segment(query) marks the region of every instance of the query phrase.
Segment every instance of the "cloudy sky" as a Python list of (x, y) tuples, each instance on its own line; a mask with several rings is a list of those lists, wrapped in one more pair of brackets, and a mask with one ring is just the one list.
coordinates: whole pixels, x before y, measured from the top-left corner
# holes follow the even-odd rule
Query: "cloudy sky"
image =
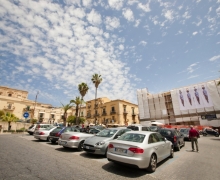
[(184, 86), (219, 78), (220, 62), (220, 0), (111, 0), (0, 0), (0, 85), (29, 91), (29, 99), (34, 100), (37, 91), (39, 91), (38, 102), (47, 103), (60, 107), (60, 102), (65, 103), (79, 95), (78, 84), (82, 82), (87, 83), (90, 89), (84, 100), (95, 99), (95, 88), (91, 81), (91, 77), (95, 73), (101, 74), (103, 79), (98, 89), (98, 97), (107, 97), (111, 99), (125, 99), (137, 104), (136, 89), (148, 88), (151, 93), (157, 93)]

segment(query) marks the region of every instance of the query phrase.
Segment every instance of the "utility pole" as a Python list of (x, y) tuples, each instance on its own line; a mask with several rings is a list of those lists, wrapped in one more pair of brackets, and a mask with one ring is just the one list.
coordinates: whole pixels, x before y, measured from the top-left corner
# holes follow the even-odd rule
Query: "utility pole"
[(38, 90), (35, 98), (35, 100), (34, 107), (32, 116), (32, 120), (34, 117), (35, 109), (38, 95), (39, 93), (39, 92)]

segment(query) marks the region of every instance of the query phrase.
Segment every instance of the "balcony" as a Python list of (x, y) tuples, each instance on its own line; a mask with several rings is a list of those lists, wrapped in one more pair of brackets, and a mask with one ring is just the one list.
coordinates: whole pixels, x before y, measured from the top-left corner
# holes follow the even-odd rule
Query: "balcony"
[(116, 114), (116, 111), (112, 111), (111, 110), (110, 115)]
[(91, 118), (91, 114), (87, 114), (87, 118)]
[(91, 107), (91, 105), (88, 105), (89, 110)]
[(101, 116), (99, 115), (101, 114), (97, 113), (93, 115), (94, 118), (97, 117)]
[(15, 107), (13, 106), (9, 106), (5, 107), (5, 105), (3, 109), (7, 111), (14, 111), (15, 109)]
[(132, 116), (136, 116), (136, 113), (132, 113)]
[(123, 111), (123, 114), (126, 115), (129, 113), (127, 111)]
[(102, 116), (107, 116), (107, 114), (108, 113), (104, 112), (103, 111)]

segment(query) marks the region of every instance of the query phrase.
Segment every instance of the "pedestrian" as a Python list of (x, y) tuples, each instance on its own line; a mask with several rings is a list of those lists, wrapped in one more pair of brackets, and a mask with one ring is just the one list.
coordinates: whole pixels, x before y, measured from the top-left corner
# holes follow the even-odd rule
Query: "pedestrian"
[(198, 139), (200, 136), (197, 130), (194, 129), (193, 126), (190, 126), (189, 137), (191, 140), (192, 151), (194, 151), (194, 145), (195, 143), (197, 152), (199, 152), (198, 143)]

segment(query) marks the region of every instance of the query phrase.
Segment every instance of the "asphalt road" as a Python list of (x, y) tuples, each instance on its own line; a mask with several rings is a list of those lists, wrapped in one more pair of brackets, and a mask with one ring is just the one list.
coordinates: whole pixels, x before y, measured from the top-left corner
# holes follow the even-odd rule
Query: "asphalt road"
[(168, 159), (160, 163), (155, 173), (150, 174), (143, 170), (115, 164), (107, 161), (107, 159), (102, 156), (97, 156), (89, 154), (72, 149), (65, 149), (58, 145), (53, 145), (47, 142), (35, 140), (33, 136), (20, 134), (4, 134), (0, 136), (0, 180), (27, 180), (44, 180), (48, 179), (52, 180), (61, 179), (67, 180), (71, 179), (75, 180), (106, 179), (104, 180), (112, 179), (116, 180), (127, 179), (144, 179), (153, 180), (157, 179), (170, 180), (210, 180), (220, 180), (220, 157), (219, 153), (220, 147), (220, 137), (201, 137), (199, 140), (199, 146), (200, 150), (199, 153), (195, 152), (191, 152), (190, 142), (186, 142), (186, 145), (179, 152), (175, 152), (174, 159)]

